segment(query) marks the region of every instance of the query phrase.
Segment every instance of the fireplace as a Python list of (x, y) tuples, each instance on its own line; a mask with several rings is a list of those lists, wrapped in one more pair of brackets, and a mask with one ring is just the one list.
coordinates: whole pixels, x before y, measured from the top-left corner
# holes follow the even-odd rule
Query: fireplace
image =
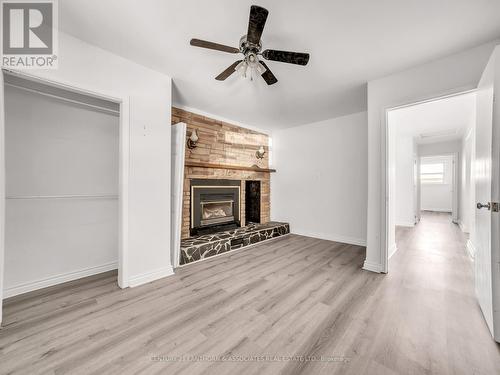
[(192, 179), (191, 182), (191, 207), (190, 234), (193, 235), (207, 234), (219, 231), (240, 227), (240, 180), (234, 180)]
[(201, 215), (202, 213), (201, 225), (204, 226), (229, 222), (234, 222), (234, 217), (233, 213), (234, 209), (234, 200), (221, 201), (215, 200), (217, 201), (201, 201)]

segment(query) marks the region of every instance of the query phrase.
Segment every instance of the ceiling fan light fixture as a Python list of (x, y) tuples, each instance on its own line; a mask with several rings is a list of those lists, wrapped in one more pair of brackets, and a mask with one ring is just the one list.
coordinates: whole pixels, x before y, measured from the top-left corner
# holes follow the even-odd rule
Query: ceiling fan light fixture
[(262, 75), (267, 70), (255, 54), (251, 53), (252, 54), (247, 55), (245, 59), (241, 64), (245, 64), (246, 69), (245, 70), (245, 74), (241, 76), (246, 79), (246, 70), (249, 69), (250, 71), (250, 81), (254, 81), (254, 79)]
[(266, 68), (261, 64), (263, 63), (258, 62), (258, 65), (257, 63), (256, 69), (261, 76), (266, 70)]
[(235, 68), (235, 70), (239, 73), (242, 78), (246, 78), (246, 74), (248, 67), (248, 66), (245, 60), (242, 60)]

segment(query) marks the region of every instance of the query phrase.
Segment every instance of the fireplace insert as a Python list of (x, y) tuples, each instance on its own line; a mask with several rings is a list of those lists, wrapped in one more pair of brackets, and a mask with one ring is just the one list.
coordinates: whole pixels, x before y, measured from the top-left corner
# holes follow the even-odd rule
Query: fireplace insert
[(239, 227), (241, 222), (240, 217), (240, 186), (241, 182), (237, 180), (209, 179), (193, 179), (191, 182), (191, 208), (190, 235), (196, 235), (207, 234)]

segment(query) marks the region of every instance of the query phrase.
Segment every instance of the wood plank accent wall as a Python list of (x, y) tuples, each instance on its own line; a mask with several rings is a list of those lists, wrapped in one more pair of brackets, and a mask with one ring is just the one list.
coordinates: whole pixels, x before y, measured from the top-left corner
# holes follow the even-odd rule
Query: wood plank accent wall
[[(268, 136), (264, 134), (177, 108), (172, 107), (172, 124), (183, 122), (187, 124), (187, 137), (189, 137), (192, 130), (196, 129), (199, 137), (198, 146), (191, 150), (186, 147), (185, 162), (216, 164), (247, 167), (257, 166), (261, 168), (269, 168)], [(224, 168), (212, 168), (185, 166), (184, 175), (184, 196), (182, 218), (182, 238), (188, 238), (190, 226), (190, 180), (199, 178), (212, 179), (226, 179), (241, 180), (241, 209), (242, 225), (245, 225), (245, 180), (261, 180), (261, 223), (270, 221), (270, 173)], [(266, 153), (264, 159), (257, 159), (255, 153), (261, 145), (265, 147)]]

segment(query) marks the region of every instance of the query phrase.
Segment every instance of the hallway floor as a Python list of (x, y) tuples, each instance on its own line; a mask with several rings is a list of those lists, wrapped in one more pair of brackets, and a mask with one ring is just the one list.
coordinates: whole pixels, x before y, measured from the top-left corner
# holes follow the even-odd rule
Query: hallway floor
[(410, 354), (408, 363), (425, 366), (418, 371), (409, 373), (423, 373), (500, 374), (500, 345), (496, 344), (491, 337), (475, 297), (474, 286), (473, 263), (467, 254), (466, 247), (467, 236), (451, 220), (451, 214), (435, 212), (423, 211), (420, 223), (413, 228), (398, 227), (396, 231), (396, 239), (398, 250), (390, 260), (387, 281), (392, 285), (384, 293), (390, 304), (394, 304), (389, 311), (394, 317), (394, 325), (390, 329), (395, 335), (391, 347), (399, 341), (398, 352)]

